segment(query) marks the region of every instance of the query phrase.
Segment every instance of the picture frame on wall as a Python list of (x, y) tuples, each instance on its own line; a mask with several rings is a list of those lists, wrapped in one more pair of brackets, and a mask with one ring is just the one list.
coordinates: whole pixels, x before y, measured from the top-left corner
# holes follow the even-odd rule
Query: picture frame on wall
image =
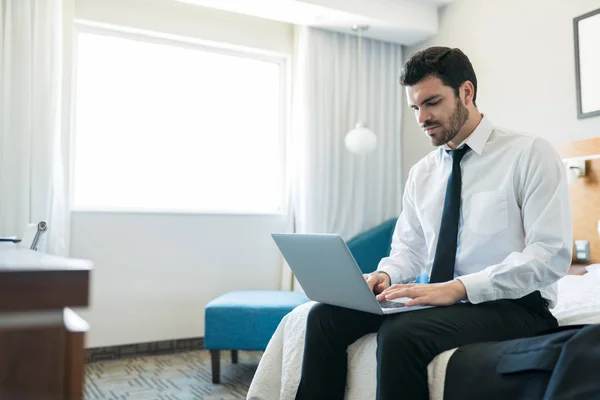
[(574, 18), (575, 65), (576, 69), (577, 103), (577, 111), (579, 119), (597, 116), (600, 116), (600, 9), (598, 9)]

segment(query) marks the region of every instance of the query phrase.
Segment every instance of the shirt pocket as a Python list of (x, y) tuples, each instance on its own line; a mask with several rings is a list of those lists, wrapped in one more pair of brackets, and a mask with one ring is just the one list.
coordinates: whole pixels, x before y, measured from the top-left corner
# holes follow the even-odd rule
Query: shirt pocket
[(483, 235), (493, 235), (502, 232), (508, 228), (508, 211), (507, 196), (506, 192), (498, 190), (492, 190), (473, 194), (467, 204), (466, 221), (467, 228), (472, 232)]

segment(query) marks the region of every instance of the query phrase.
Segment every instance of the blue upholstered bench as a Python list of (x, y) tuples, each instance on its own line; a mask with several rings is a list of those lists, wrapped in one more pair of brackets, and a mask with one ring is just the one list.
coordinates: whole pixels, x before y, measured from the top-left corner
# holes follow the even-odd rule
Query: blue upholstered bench
[[(204, 347), (211, 351), (213, 383), (220, 383), (220, 350), (231, 350), (232, 362), (237, 363), (237, 350), (264, 350), (283, 317), (297, 306), (309, 300), (303, 293), (284, 291), (233, 291), (225, 294), (213, 300), (205, 308), (205, 332)], [(392, 236), (397, 219), (392, 219), (352, 238), (347, 244), (363, 273), (368, 273), (375, 270), (380, 260), (389, 255)]]
[(213, 300), (205, 308), (205, 329), (204, 348), (211, 350), (213, 383), (220, 383), (220, 350), (232, 350), (232, 362), (237, 364), (237, 350), (264, 350), (283, 317), (297, 306), (310, 300), (303, 293), (288, 291), (235, 291), (227, 293)]

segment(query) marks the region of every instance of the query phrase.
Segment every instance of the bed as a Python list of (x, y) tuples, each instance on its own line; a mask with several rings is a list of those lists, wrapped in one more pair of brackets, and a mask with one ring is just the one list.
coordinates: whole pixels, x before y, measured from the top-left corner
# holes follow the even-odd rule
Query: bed
[[(281, 322), (269, 343), (261, 360), (249, 390), (247, 400), (293, 400), (299, 383), (304, 343), (305, 322), (308, 313), (314, 302), (309, 302), (298, 307), (285, 317)], [(558, 303), (552, 312), (561, 325), (600, 323), (600, 265), (595, 264), (587, 267), (587, 273), (583, 275), (567, 275), (558, 282)], [(375, 398), (376, 378), (376, 334), (369, 334), (358, 340), (348, 348), (348, 373), (345, 399), (350, 400), (366, 400)], [(456, 349), (439, 354), (428, 366), (428, 380), (431, 400), (443, 400), (444, 382), (448, 361)]]

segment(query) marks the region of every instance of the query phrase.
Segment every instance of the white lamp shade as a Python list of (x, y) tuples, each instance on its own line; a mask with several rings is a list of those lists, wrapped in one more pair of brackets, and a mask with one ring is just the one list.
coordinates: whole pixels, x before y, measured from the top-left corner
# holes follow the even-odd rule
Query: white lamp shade
[(363, 124), (359, 122), (345, 137), (345, 144), (347, 149), (351, 152), (355, 154), (366, 154), (375, 150), (377, 143), (377, 139), (374, 133), (370, 129), (366, 128)]

